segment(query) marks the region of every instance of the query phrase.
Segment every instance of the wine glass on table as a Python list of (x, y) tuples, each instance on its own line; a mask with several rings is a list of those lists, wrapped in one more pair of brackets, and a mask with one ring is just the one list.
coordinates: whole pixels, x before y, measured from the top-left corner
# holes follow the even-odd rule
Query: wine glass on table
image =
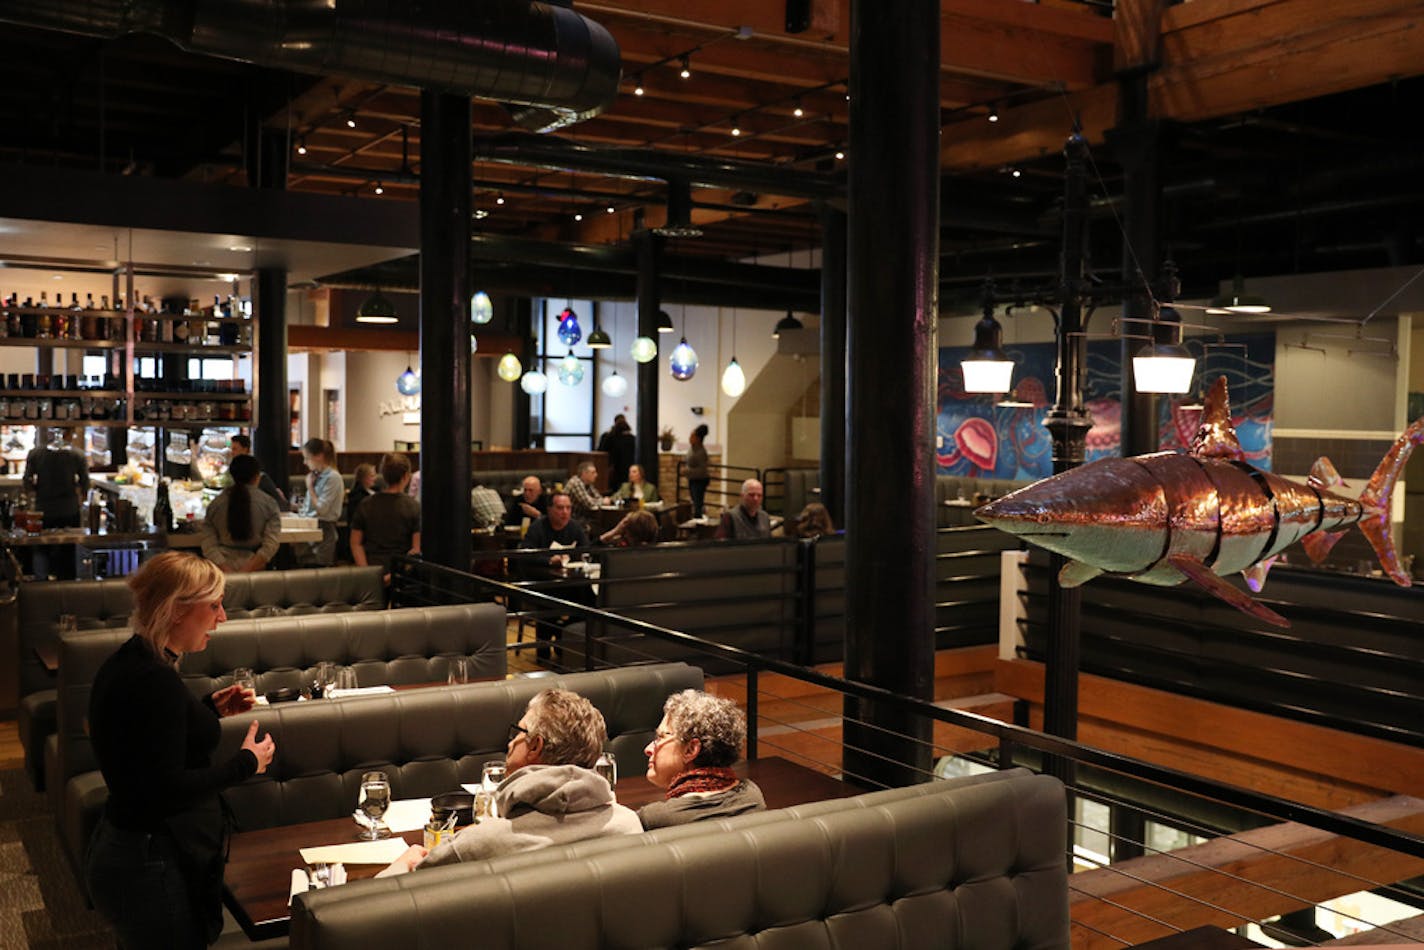
[(357, 839), (372, 841), (388, 837), (390, 832), (380, 820), (389, 808), (391, 799), (390, 784), (386, 773), (382, 771), (369, 771), (362, 775), (358, 807), (369, 821), (369, 826), (358, 833)]

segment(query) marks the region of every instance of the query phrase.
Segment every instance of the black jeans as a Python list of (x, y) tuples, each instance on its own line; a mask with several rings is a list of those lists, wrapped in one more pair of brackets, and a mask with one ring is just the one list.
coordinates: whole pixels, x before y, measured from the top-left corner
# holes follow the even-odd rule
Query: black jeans
[(689, 478), (688, 485), (692, 503), (692, 516), (697, 519), (704, 515), (704, 502), (707, 489), (711, 478), (701, 478), (693, 479)]
[[(194, 891), (199, 882), (190, 883), (182, 868), (172, 839), (168, 835), (129, 831), (115, 827), (103, 817), (96, 828), (86, 860), (85, 881), (95, 908), (114, 926), (120, 948), (139, 950), (154, 948), (207, 948), (210, 928), (214, 934), (221, 928), (221, 909), (196, 906)], [(212, 928), (214, 914), (218, 927)]]

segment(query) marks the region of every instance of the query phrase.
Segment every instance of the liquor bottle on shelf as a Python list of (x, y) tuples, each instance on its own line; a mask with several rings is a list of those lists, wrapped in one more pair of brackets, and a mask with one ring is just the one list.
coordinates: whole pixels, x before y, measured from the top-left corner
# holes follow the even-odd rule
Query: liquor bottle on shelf
[(36, 305), (40, 308), (47, 308), (49, 305), (47, 299), (47, 292), (41, 290), (38, 304)]
[(86, 340), (98, 339), (100, 334), (99, 318), (94, 312), (96, 308), (94, 304), (93, 295), (88, 294), (85, 307), (79, 319), (79, 338)]

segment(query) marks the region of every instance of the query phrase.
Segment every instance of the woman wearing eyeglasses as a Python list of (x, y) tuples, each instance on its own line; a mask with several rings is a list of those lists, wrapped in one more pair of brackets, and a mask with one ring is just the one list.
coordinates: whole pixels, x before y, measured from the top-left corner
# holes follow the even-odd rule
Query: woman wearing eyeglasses
[(652, 741), (644, 750), (648, 758), (647, 779), (665, 791), (665, 800), (651, 803), (638, 810), (639, 818), (646, 830), (708, 819), (729, 817), (766, 808), (761, 790), (750, 780), (739, 778), (730, 767), (740, 758), (747, 728), (744, 714), (733, 702), (691, 689), (672, 694), (665, 703), (663, 718)]

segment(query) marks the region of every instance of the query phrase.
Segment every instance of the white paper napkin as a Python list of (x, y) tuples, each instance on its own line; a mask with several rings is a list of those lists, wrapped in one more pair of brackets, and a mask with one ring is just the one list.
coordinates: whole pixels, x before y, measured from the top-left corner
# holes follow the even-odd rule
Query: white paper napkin
[(334, 699), (358, 696), (393, 693), (394, 689), (386, 684), (377, 686), (341, 689), (333, 688), (326, 693), (327, 697)]
[(344, 864), (337, 863), (330, 866), (330, 885), (324, 885), (312, 878), (304, 869), (298, 868), (292, 870), (289, 894), (289, 906), (297, 894), (313, 889), (313, 883), (316, 889), (321, 889), (326, 886), (338, 886), (346, 883), (348, 879)]
[(404, 839), (396, 837), (373, 841), (364, 841), (300, 849), (300, 855), (304, 863), (388, 864), (404, 853), (408, 846)]

